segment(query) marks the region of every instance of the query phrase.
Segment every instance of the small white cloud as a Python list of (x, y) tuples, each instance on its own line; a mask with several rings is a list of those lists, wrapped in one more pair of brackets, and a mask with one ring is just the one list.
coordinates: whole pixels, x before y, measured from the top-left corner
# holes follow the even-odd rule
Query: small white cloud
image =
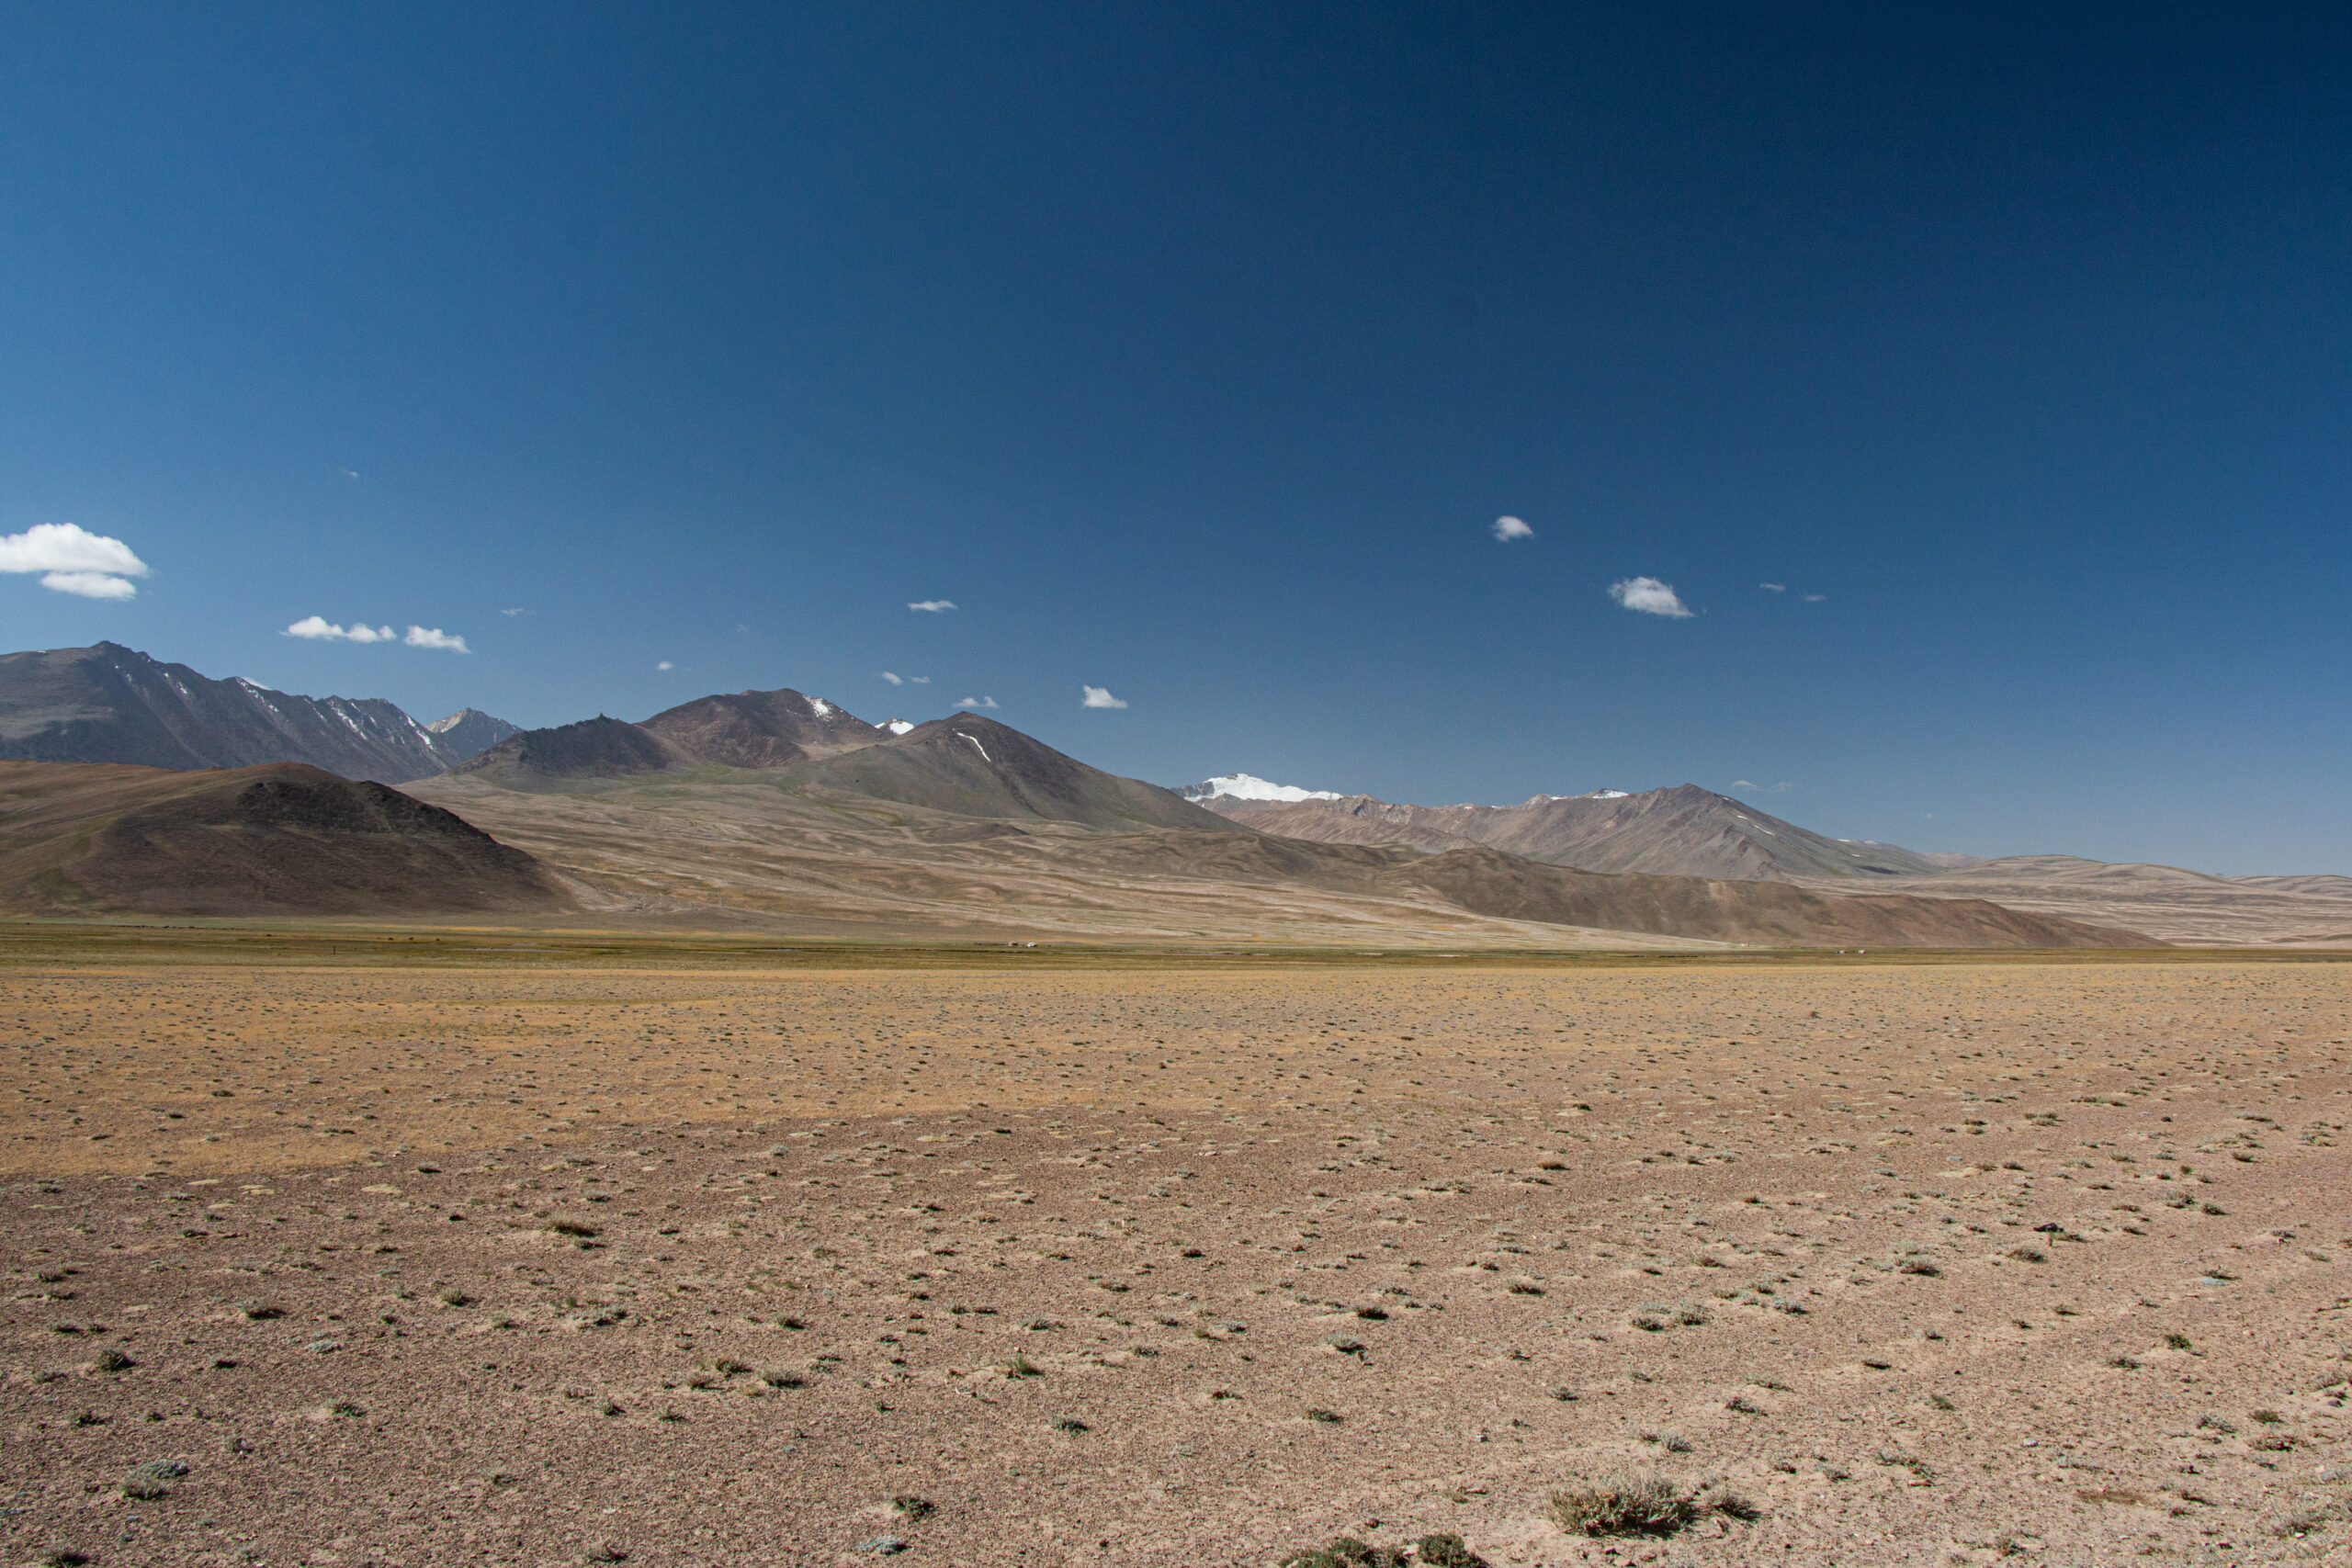
[(910, 611), (925, 613), (939, 613), (955, 610), (957, 606), (952, 602), (942, 599), (910, 602), (908, 606)]
[(306, 639), (346, 641), (360, 644), (398, 641), (397, 635), (391, 626), (371, 627), (361, 622), (347, 628), (340, 625), (328, 623), (321, 615), (311, 615), (287, 626), (282, 635)]
[(879, 672), (878, 677), (895, 686), (899, 686), (904, 683), (903, 678), (892, 671), (886, 671)]
[(1519, 517), (1508, 514), (1498, 517), (1492, 525), (1492, 533), (1495, 539), (1503, 543), (1535, 536), (1532, 527)]
[(1767, 793), (1787, 793), (1794, 787), (1791, 783), (1782, 782), (1769, 785), (1758, 784), (1752, 781), (1743, 779), (1735, 782), (1732, 788), (1746, 789)]
[(409, 647), (451, 651), (465, 654), (470, 651), (462, 637), (446, 633), (438, 628), (428, 628), (411, 624), (402, 641)]
[(967, 696), (954, 705), (956, 708), (968, 709), (997, 709), (1000, 705), (992, 696), (974, 697)]
[(354, 479), (357, 479), (361, 477), (357, 471), (346, 468), (341, 470), (344, 477)]
[(931, 683), (932, 677), (916, 676), (908, 678), (911, 683), (920, 684)]
[(1638, 576), (1617, 581), (1610, 586), (1608, 592), (1614, 601), (1629, 610), (1671, 618), (1690, 618), (1693, 614), (1681, 602), (1671, 585), (1651, 577)]
[(1759, 582), (1758, 587), (1763, 591), (1778, 593), (1784, 593), (1787, 590), (1785, 584), (1771, 582)]
[(0, 572), (24, 574), (41, 573), (41, 586), (51, 591), (95, 599), (121, 600), (135, 597), (136, 588), (127, 579), (148, 575), (150, 570), (120, 539), (92, 534), (74, 524), (37, 524), (19, 535), (0, 536)]
[(526, 608), (519, 607), (501, 609), (500, 614), (503, 616), (512, 618), (526, 615), (532, 613)]
[(1808, 593), (1802, 596), (1804, 603), (1820, 603), (1825, 601), (1826, 595), (1819, 593)]
[(657, 662), (656, 668), (658, 671), (669, 671), (674, 668), (673, 662), (668, 660), (662, 660)]
[(1082, 706), (1089, 708), (1112, 709), (1125, 709), (1129, 705), (1125, 701), (1114, 697), (1107, 689), (1090, 685), (1082, 685)]

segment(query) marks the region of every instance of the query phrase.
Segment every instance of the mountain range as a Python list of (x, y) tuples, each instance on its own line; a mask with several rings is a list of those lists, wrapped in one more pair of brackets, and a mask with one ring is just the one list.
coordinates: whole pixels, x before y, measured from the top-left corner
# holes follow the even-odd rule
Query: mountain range
[(212, 680), (184, 665), (165, 663), (110, 641), (94, 647), (0, 655), (0, 759), (130, 764), (173, 769), (237, 768), (282, 761), (304, 763), (349, 779), (397, 784), (443, 772), (517, 730), (516, 727), (469, 708), (426, 726), (385, 699), (313, 698), (279, 693), (242, 678)]
[(2041, 856), (1985, 862), (1825, 837), (1697, 786), (1430, 807), (1285, 786), (1236, 773), (1180, 791), (1106, 773), (981, 714), (873, 725), (824, 698), (788, 689), (706, 695), (636, 722), (605, 716), (525, 731), (470, 708), (423, 726), (387, 702), (295, 697), (106, 645), (0, 658), (0, 749), (29, 761), (0, 764), (0, 906), (27, 912), (112, 909), (183, 913), (416, 913), (492, 908), (832, 935), (1499, 946), (1843, 945), (2024, 946), (2145, 945), (2150, 940), (2322, 942), (2352, 936), (2352, 881), (2319, 876), (2233, 879)]

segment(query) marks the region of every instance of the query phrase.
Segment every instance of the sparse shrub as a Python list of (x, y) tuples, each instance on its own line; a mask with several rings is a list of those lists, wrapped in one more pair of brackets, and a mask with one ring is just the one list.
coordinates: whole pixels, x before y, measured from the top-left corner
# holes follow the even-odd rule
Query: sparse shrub
[(1957, 1407), (1949, 1398), (1939, 1393), (1929, 1393), (1928, 1403), (1930, 1407), (1941, 1411), (1954, 1411)]
[(1729, 1411), (1741, 1414), (1764, 1414), (1763, 1409), (1741, 1395), (1735, 1395), (1725, 1402), (1724, 1408)]
[(440, 1290), (436, 1298), (442, 1304), (454, 1308), (459, 1308), (469, 1304), (476, 1299), (462, 1289), (454, 1286)]
[(1413, 1545), (1414, 1562), (1422, 1568), (1488, 1568), (1484, 1560), (1472, 1551), (1459, 1535), (1447, 1533), (1424, 1536)]
[(2278, 1411), (2271, 1409), (2259, 1409), (2251, 1413), (2251, 1418), (2257, 1423), (2267, 1426), (2283, 1425), (2286, 1418)]
[(1693, 1494), (1660, 1473), (1644, 1472), (1613, 1473), (1555, 1494), (1551, 1501), (1551, 1515), (1563, 1529), (1593, 1537), (1669, 1534), (1690, 1524), (1700, 1516)]
[(284, 1309), (275, 1304), (260, 1301), (248, 1301), (237, 1303), (237, 1310), (249, 1320), (255, 1321), (274, 1320), (284, 1316)]
[(1905, 1260), (1899, 1267), (1899, 1271), (1907, 1275), (1933, 1278), (1940, 1276), (1941, 1271), (1939, 1266), (1928, 1260), (1915, 1258)]
[(2168, 1348), (2182, 1351), (2187, 1351), (2192, 1349), (2192, 1342), (2187, 1335), (2176, 1332), (2165, 1334), (2164, 1342)]
[(1306, 1413), (1306, 1418), (1312, 1422), (1333, 1425), (1340, 1424), (1344, 1418), (1338, 1413), (1319, 1407), (1309, 1407)]
[(97, 1370), (106, 1372), (116, 1372), (127, 1370), (137, 1364), (134, 1359), (120, 1350), (110, 1348), (100, 1352), (94, 1362)]
[(1066, 1435), (1074, 1436), (1084, 1434), (1091, 1429), (1087, 1423), (1076, 1417), (1065, 1416), (1055, 1419), (1052, 1424), (1054, 1429)]
[(2237, 1429), (2233, 1423), (2222, 1416), (2209, 1414), (2199, 1417), (2196, 1426), (2200, 1429), (2213, 1431), (2225, 1436), (2234, 1434)]
[(767, 1387), (780, 1389), (798, 1389), (806, 1386), (805, 1380), (801, 1376), (780, 1370), (774, 1370), (763, 1374), (762, 1381)]
[(932, 1516), (936, 1511), (935, 1505), (926, 1498), (913, 1495), (900, 1495), (891, 1498), (891, 1506), (902, 1517), (910, 1522), (918, 1522)]
[(582, 1239), (593, 1238), (600, 1235), (597, 1227), (581, 1221), (570, 1219), (556, 1219), (548, 1222), (544, 1228), (550, 1234), (569, 1237)]
[(1017, 1354), (999, 1364), (996, 1370), (1003, 1376), (1009, 1379), (1015, 1379), (1043, 1376), (1042, 1371), (1024, 1356)]
[(2032, 1264), (2041, 1264), (2046, 1262), (2046, 1256), (2035, 1247), (2022, 1246), (2010, 1250), (2007, 1256), (2013, 1259)]

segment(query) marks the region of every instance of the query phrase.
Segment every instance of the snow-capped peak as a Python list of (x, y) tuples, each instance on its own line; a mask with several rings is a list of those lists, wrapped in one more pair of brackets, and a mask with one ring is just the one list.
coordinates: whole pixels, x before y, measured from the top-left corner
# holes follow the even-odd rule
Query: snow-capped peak
[(1307, 790), (1297, 786), (1282, 785), (1245, 773), (1237, 773), (1216, 777), (1185, 788), (1180, 792), (1184, 798), (1196, 801), (1224, 796), (1244, 800), (1291, 803), (1311, 800), (1334, 800), (1343, 798), (1338, 792)]
[(1628, 797), (1629, 792), (1605, 788), (1590, 792), (1580, 798), (1601, 799), (1616, 799)]
[(892, 719), (883, 723), (878, 727), (896, 736), (904, 736), (917, 727), (912, 722), (902, 719)]
[(833, 711), (831, 705), (822, 698), (811, 696), (807, 699), (815, 716), (820, 719), (829, 716)]

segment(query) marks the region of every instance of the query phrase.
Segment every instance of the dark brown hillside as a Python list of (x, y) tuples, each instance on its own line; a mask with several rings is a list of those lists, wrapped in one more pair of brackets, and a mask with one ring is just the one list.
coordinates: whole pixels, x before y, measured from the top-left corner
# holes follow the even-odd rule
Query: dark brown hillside
[(380, 915), (546, 911), (570, 908), (571, 896), (535, 857), (496, 840), (452, 813), (375, 783), (349, 781), (302, 764), (182, 772), (125, 766), (0, 761), (0, 907), (20, 913), (125, 912), (221, 916)]
[(502, 741), (453, 770), (451, 773), (477, 775), (502, 787), (526, 791), (550, 789), (576, 780), (628, 778), (691, 763), (692, 759), (639, 726), (600, 716), (596, 718), (554, 728), (523, 731)]

